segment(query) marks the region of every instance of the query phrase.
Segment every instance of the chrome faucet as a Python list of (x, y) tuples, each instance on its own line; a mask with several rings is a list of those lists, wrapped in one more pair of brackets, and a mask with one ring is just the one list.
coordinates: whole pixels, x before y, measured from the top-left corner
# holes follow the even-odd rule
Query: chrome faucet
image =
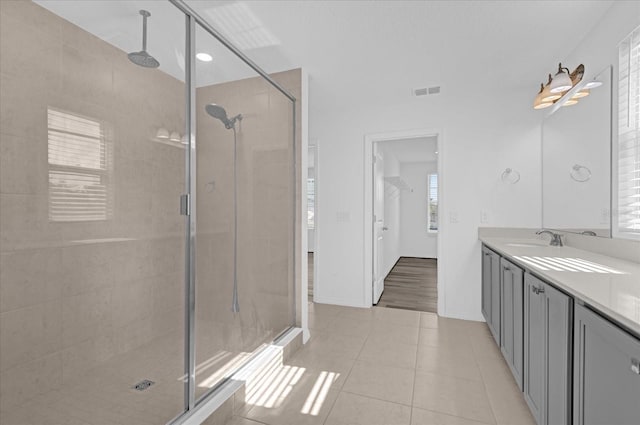
[(562, 235), (553, 232), (545, 229), (536, 232), (537, 235), (548, 234), (551, 236), (550, 244), (551, 246), (555, 246), (562, 247), (563, 245), (561, 237)]

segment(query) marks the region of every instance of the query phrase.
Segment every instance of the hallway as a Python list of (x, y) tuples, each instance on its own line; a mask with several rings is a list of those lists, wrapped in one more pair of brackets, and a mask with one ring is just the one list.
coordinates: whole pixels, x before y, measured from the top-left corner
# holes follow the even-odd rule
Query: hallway
[(377, 305), (379, 307), (383, 307), (437, 313), (437, 259), (406, 257), (401, 257), (392, 269), (385, 279), (384, 285), (385, 289)]
[(247, 387), (247, 404), (239, 407), (230, 425), (315, 425), (417, 425), (440, 424), (480, 425), (485, 424), (534, 425), (533, 420), (523, 398), (485, 323), (442, 318), (434, 314), (385, 308), (362, 309), (310, 303), (309, 308), (310, 316), (311, 340), (281, 366), (270, 374), (271, 378), (257, 388)]

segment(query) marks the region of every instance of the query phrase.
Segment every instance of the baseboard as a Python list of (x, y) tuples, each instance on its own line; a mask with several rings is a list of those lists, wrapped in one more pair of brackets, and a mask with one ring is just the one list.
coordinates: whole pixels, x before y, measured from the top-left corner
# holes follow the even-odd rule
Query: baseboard
[(354, 304), (346, 302), (342, 299), (332, 298), (328, 297), (324, 297), (314, 294), (314, 303), (325, 304), (336, 305), (348, 307), (365, 308), (370, 308), (371, 306), (360, 304)]

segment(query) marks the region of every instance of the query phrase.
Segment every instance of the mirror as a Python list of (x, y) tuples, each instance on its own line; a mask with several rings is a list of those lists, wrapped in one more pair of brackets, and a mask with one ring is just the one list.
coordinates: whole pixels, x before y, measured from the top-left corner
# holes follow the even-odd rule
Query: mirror
[[(612, 66), (597, 74), (594, 79), (603, 83), (600, 87), (590, 88), (590, 94), (580, 99), (577, 104), (569, 106), (559, 106), (564, 98), (552, 106), (542, 125), (542, 221), (543, 227), (560, 231), (577, 233), (592, 232), (597, 236), (611, 237), (611, 144)], [(590, 80), (585, 78), (570, 91), (574, 94), (584, 88)]]

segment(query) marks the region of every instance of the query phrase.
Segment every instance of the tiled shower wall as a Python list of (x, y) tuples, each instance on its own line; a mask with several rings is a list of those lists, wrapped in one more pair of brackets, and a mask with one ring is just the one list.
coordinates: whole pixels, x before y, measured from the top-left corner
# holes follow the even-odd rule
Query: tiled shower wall
[[(225, 349), (247, 351), (273, 338), (293, 323), (293, 214), (293, 103), (263, 79), (256, 77), (198, 88), (196, 92), (197, 134), (197, 211), (197, 290), (196, 308), (199, 332), (206, 333), (210, 323), (231, 325), (235, 334), (225, 338)], [(237, 168), (238, 180), (238, 280), (240, 308), (239, 314), (230, 314), (233, 282), (233, 131), (225, 129), (221, 123), (206, 114), (204, 106), (209, 103), (224, 105), (230, 117), (240, 113), (245, 117), (236, 125), (238, 150)], [(301, 92), (302, 74), (300, 68), (270, 75), (299, 100)], [(300, 126), (298, 122), (296, 141), (300, 140)], [(296, 117), (300, 116), (299, 101)]]
[[(0, 2), (0, 39), (2, 54), (0, 65), (0, 234), (0, 408), (7, 408), (44, 392), (61, 387), (99, 363), (169, 333), (182, 331), (183, 315), (184, 220), (179, 213), (179, 195), (184, 191), (184, 149), (153, 141), (158, 127), (184, 132), (184, 84), (158, 70), (141, 68), (130, 63), (125, 53), (27, 0)], [(51, 222), (48, 213), (48, 150), (47, 107), (52, 107), (105, 122), (113, 129), (113, 158), (108, 180), (113, 199), (111, 218), (101, 221)], [(175, 359), (176, 377), (182, 372), (182, 358)]]

